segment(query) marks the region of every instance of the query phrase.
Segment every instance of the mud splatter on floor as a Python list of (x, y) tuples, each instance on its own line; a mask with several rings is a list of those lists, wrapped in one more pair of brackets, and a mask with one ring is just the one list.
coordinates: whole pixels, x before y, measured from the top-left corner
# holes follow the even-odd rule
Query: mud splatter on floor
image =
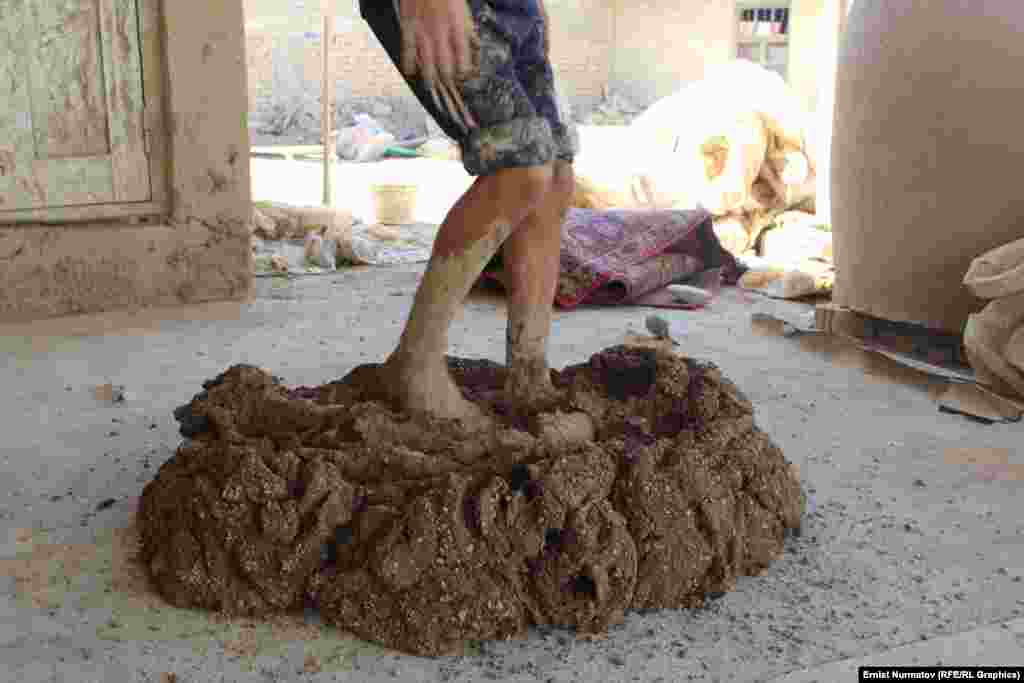
[(140, 504), (141, 558), (163, 597), (176, 606), (205, 608), (239, 616), (263, 618), (315, 606), (329, 623), (385, 646), (425, 656), (457, 652), (473, 641), (519, 637), (531, 625), (568, 626), (583, 635), (601, 634), (634, 609), (699, 607), (706, 598), (732, 589), (739, 575), (757, 575), (781, 554), (786, 531), (798, 529), (805, 502), (795, 471), (754, 420), (752, 404), (717, 367), (662, 350), (619, 346), (551, 375), (561, 400), (541, 411), (514, 408), (503, 401), (504, 368), (488, 361), (449, 358), (449, 368), (463, 392), (496, 420), (490, 429), (470, 434), (454, 423), (413, 420), (390, 407), (370, 365), (334, 383), (291, 391), (261, 369), (240, 364), (204, 384), (204, 390), (175, 413), (188, 440), (145, 488)]
[(265, 619), (233, 618), (212, 612), (176, 607), (167, 603), (154, 589), (138, 559), (138, 530), (133, 526), (101, 534), (94, 544), (51, 544), (45, 533), (24, 529), (16, 531), (15, 557), (0, 559), (0, 575), (14, 576), (17, 599), (24, 606), (39, 609), (59, 609), (69, 604), (79, 609), (106, 608), (113, 616), (97, 627), (97, 637), (110, 641), (154, 641), (190, 643), (197, 654), (204, 655), (212, 644), (220, 644), (229, 657), (237, 657), (242, 668), (252, 670), (256, 657), (283, 656), (290, 644), (302, 642), (309, 664), (324, 672), (346, 670), (355, 654), (379, 649), (335, 628), (308, 623), (303, 614), (277, 614)]

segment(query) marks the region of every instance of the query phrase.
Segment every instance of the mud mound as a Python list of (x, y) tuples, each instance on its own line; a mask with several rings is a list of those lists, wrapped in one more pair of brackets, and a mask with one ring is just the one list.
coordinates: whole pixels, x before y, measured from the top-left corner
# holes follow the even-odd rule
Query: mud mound
[(324, 387), (289, 389), (258, 367), (238, 365), (204, 384), (204, 391), (175, 413), (188, 440), (143, 491), (139, 516), (143, 558), (159, 591), (173, 604), (220, 610), (233, 615), (260, 616), (316, 605), (328, 621), (361, 637), (419, 655), (456, 652), (466, 641), (520, 636), (529, 624), (560, 625), (595, 634), (622, 620), (627, 609), (701, 606), (706, 595), (731, 590), (738, 575), (755, 575), (781, 554), (786, 529), (797, 529), (804, 504), (800, 486), (779, 449), (755, 426), (751, 403), (715, 366), (652, 350), (616, 346), (553, 375), (562, 402), (538, 412), (515, 412), (501, 397), (505, 368), (486, 361), (450, 359), (451, 372), (467, 396), (496, 417), (496, 426), (486, 434), (468, 434), (446, 422), (416, 423), (381, 400), (366, 367)]

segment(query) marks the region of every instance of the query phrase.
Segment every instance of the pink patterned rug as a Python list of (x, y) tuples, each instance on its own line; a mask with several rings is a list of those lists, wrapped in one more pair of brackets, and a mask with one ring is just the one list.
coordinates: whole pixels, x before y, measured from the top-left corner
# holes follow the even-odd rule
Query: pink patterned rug
[[(571, 208), (563, 225), (560, 274), (554, 305), (565, 310), (582, 305), (633, 305), (675, 308), (697, 308), (675, 302), (665, 287), (674, 283), (687, 282), (716, 291), (722, 283), (734, 284), (741, 274), (740, 267), (732, 255), (721, 246), (713, 230), (711, 215), (703, 210), (593, 210)], [(502, 283), (500, 259), (495, 259), (482, 276), (490, 281)]]

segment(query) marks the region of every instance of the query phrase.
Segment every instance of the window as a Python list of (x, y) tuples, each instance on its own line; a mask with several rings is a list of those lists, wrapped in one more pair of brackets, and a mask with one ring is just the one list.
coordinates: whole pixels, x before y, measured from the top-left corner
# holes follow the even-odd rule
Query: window
[(790, 9), (787, 3), (740, 3), (738, 10), (738, 24), (737, 57), (755, 62), (779, 74), (783, 79), (787, 78), (789, 46), (789, 27)]

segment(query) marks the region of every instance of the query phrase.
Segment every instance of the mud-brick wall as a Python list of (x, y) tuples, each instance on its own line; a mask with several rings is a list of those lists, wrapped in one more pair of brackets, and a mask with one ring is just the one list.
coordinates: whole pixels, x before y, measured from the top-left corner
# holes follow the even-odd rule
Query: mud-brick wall
[[(219, 0), (215, 2), (162, 2), (162, 19), (157, 12), (142, 12), (143, 56), (147, 102), (164, 109), (154, 132), (154, 153), (161, 156), (165, 186), (158, 192), (170, 201), (146, 222), (107, 219), (90, 222), (0, 225), (0, 321), (18, 321), (127, 308), (247, 298), (252, 286), (249, 223), (251, 208), (245, 113), (247, 97), (242, 0)], [(140, 6), (154, 8), (156, 0), (141, 0)]]
[[(319, 95), (322, 75), (322, 20), (319, 8), (313, 2), (312, 9), (285, 16), (277, 15), (284, 3), (264, 0), (245, 0), (249, 10), (246, 26), (248, 79), (250, 84), (250, 110), (254, 110), (260, 97), (270, 96), (276, 92), (288, 96), (299, 90), (307, 90)], [(365, 23), (354, 8), (339, 3), (334, 22), (334, 36), (331, 48), (331, 63), (338, 97), (394, 96), (406, 94), (404, 82)]]
[[(706, 67), (733, 59), (736, 53), (737, 1), (731, 0), (545, 0), (553, 23), (552, 59), (561, 85), (573, 103), (585, 107), (597, 100), (606, 86), (642, 107), (705, 75)], [(321, 0), (245, 0), (249, 57), (250, 111), (257, 111), (261, 98), (278, 97), (296, 87), (318, 95), (321, 75)], [(358, 12), (356, 0), (335, 0), (330, 7), (337, 18), (331, 63), (337, 82), (336, 95), (341, 98), (408, 95), (401, 79)], [(825, 0), (791, 0), (790, 83), (811, 110), (816, 106), (822, 56), (818, 48), (821, 31), (829, 29), (824, 23)]]
[[(264, 99), (272, 96), (287, 97), (299, 89), (319, 95), (322, 70), (322, 12), (319, 0), (246, 0), (247, 65), (250, 88), (250, 111), (256, 111)], [(608, 83), (613, 49), (612, 6), (605, 0), (547, 0), (554, 27), (552, 38), (552, 59), (560, 80), (573, 100), (594, 100)], [(390, 97), (409, 96), (407, 87), (367, 24), (360, 17), (355, 1), (333, 2), (335, 36), (331, 46), (331, 65), (338, 98)]]

